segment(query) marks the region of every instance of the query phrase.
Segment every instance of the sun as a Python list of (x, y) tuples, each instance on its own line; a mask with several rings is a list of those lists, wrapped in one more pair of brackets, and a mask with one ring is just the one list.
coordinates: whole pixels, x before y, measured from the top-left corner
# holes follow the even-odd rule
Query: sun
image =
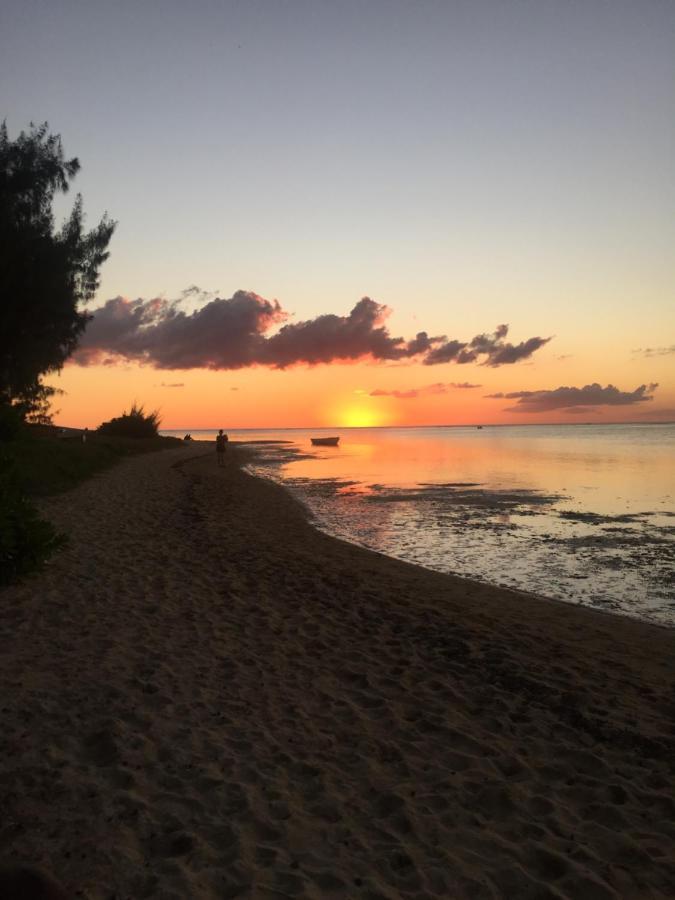
[(341, 411), (339, 418), (339, 424), (345, 427), (375, 427), (383, 423), (383, 415), (377, 410), (358, 405), (353, 405)]

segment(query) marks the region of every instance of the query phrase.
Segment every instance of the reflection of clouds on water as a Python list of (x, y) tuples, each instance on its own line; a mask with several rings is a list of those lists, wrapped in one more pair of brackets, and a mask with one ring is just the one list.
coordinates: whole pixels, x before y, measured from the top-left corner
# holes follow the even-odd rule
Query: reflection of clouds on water
[(564, 490), (542, 490), (524, 485), (521, 476), (509, 484), (504, 472), (490, 484), (476, 480), (434, 481), (428, 478), (417, 483), (391, 484), (350, 477), (350, 457), (342, 458), (344, 476), (323, 476), (340, 468), (340, 456), (302, 452), (297, 445), (257, 447), (252, 470), (285, 484), (309, 509), (317, 527), (341, 538), (426, 567), (660, 623), (675, 625), (675, 512), (663, 508), (663, 494), (652, 508), (617, 510), (631, 505), (619, 496), (612, 512), (598, 512), (591, 507), (598, 487), (584, 483), (571, 494)]

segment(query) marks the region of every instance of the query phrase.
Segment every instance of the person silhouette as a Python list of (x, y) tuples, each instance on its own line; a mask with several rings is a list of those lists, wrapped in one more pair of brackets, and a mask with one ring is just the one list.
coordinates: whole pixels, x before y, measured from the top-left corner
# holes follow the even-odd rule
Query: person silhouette
[(216, 438), (216, 444), (217, 460), (218, 466), (225, 466), (225, 453), (228, 440), (228, 437), (221, 428)]

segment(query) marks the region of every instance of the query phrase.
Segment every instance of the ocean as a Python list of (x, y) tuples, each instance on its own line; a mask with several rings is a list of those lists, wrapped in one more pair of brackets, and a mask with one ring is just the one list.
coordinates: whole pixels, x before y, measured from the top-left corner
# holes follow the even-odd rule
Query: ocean
[[(277, 481), (304, 503), (318, 528), (349, 541), (428, 568), (675, 627), (675, 424), (658, 425), (555, 425), (452, 427), (229, 430), (230, 440), (255, 442), (256, 458), (248, 467), (253, 473)], [(339, 435), (339, 447), (313, 447), (311, 436)], [(194, 439), (212, 439), (216, 432), (192, 430)], [(162, 432), (182, 436), (186, 431)]]

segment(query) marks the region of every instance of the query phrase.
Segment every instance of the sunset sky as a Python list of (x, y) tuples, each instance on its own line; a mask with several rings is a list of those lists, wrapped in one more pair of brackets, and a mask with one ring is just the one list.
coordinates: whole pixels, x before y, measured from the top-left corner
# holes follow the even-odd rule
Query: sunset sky
[(83, 165), (73, 187), (82, 192), (90, 225), (106, 210), (119, 222), (80, 354), (51, 382), (64, 390), (57, 422), (92, 428), (136, 401), (161, 409), (164, 428), (675, 420), (675, 5), (669, 0), (555, 0), (321, 2), (317, 0), (115, 2), (5, 0), (0, 11), (0, 112), (12, 134), (45, 119)]

